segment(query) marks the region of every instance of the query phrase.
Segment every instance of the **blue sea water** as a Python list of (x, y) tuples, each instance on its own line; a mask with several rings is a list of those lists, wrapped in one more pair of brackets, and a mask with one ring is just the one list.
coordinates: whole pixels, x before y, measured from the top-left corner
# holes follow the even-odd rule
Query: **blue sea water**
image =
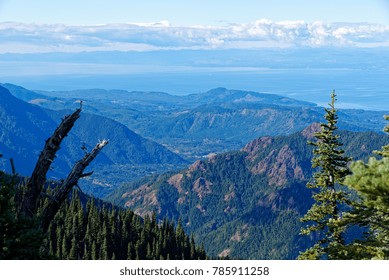
[(338, 97), (337, 107), (342, 108), (354, 108), (372, 110), (389, 111), (389, 70), (383, 69), (372, 70), (356, 69), (319, 69), (315, 68), (293, 69), (249, 69), (226, 68), (213, 70), (209, 69), (202, 71), (197, 70), (149, 72), (123, 74), (117, 75), (102, 74), (92, 75), (67, 75), (23, 77), (9, 77), (6, 82), (15, 83), (30, 89), (51, 90), (66, 90), (94, 88), (113, 89), (122, 89), (130, 91), (154, 91), (165, 92), (176, 95), (183, 95), (203, 92), (218, 87), (225, 87), (230, 89), (249, 90), (260, 92), (277, 94), (301, 100), (313, 102), (319, 105), (326, 105), (329, 100), (329, 95), (332, 90), (336, 90)]

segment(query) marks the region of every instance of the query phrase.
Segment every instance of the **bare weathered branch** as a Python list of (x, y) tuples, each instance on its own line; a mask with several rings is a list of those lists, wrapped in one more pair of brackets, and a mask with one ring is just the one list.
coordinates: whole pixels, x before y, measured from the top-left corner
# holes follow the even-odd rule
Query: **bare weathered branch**
[(93, 171), (91, 172), (81, 174), (80, 178), (81, 176), (81, 178), (91, 176), (93, 173)]
[(106, 145), (108, 144), (108, 140), (102, 140), (96, 145), (90, 153), (85, 154), (85, 156), (75, 164), (73, 168), (67, 177), (62, 184), (54, 194), (53, 196), (55, 200), (50, 201), (46, 208), (44, 210), (42, 216), (41, 228), (45, 231), (47, 230), (50, 223), (59, 209), (62, 203), (68, 196), (73, 187), (77, 185), (79, 179), (86, 176), (88, 173), (85, 174), (83, 173), (85, 169), (92, 161), (102, 149)]
[(58, 200), (57, 202), (54, 196), (53, 198), (53, 196), (43, 192), (42, 191), (41, 196), (43, 196), (49, 198), (49, 199), (54, 201), (54, 202), (58, 203)]
[(39, 157), (34, 170), (32, 174), (27, 183), (26, 189), (24, 193), (21, 207), (20, 214), (25, 215), (29, 217), (33, 217), (36, 213), (37, 208), (40, 194), (46, 181), (46, 175), (55, 157), (56, 152), (60, 149), (60, 145), (62, 141), (67, 135), (72, 128), (75, 122), (80, 116), (81, 109), (82, 108), (78, 109), (70, 115), (66, 116), (65, 117), (60, 124), (56, 129), (50, 138), (47, 139), (44, 147)]
[(14, 175), (16, 175), (16, 170), (13, 158), (10, 158), (10, 163), (13, 176)]

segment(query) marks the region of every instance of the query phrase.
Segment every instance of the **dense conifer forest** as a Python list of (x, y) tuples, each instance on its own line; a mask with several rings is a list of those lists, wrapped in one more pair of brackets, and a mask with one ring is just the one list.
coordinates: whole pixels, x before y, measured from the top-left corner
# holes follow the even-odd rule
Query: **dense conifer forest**
[(155, 215), (147, 216), (143, 219), (130, 210), (116, 207), (110, 204), (94, 198), (86, 196), (77, 190), (73, 191), (71, 196), (63, 204), (48, 227), (47, 234), (39, 228), (39, 216), (46, 206), (52, 191), (48, 191), (46, 199), (42, 200), (37, 216), (32, 219), (24, 217), (18, 217), (16, 200), (17, 198), (15, 186), (12, 182), (12, 177), (1, 172), (0, 177), (1, 184), (0, 197), (0, 235), (0, 259), (69, 259), (73, 260), (82, 259), (86, 260), (135, 259), (142, 260), (147, 259), (151, 260), (178, 259), (207, 259), (204, 249), (194, 243), (193, 237), (189, 237), (184, 231), (181, 224), (176, 225), (167, 219), (158, 222)]
[(95, 199), (89, 197), (86, 205), (82, 203), (78, 192), (74, 190), (72, 198), (64, 204), (49, 227), (48, 236), (44, 246), (50, 256), (60, 259), (101, 259), (105, 260), (112, 259), (135, 259), (140, 260), (147, 259), (151, 260), (178, 259), (206, 259), (205, 251), (194, 244), (194, 240), (184, 233), (181, 224), (176, 225), (168, 220), (157, 221), (156, 216), (146, 216), (144, 220), (130, 210), (121, 209), (105, 203), (97, 203)]

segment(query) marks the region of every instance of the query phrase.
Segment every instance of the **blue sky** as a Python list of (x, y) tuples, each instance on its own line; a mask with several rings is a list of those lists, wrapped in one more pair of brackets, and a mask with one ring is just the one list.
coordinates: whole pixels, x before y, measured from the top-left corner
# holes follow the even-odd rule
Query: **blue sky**
[(290, 1), (282, 0), (233, 0), (198, 0), (194, 1), (172, 0), (144, 0), (140, 1), (126, 0), (70, 0), (64, 1), (42, 0), (0, 0), (0, 53), (72, 52), (91, 51), (148, 51), (166, 49), (171, 50), (194, 49), (218, 49), (278, 47), (352, 47), (389, 47), (389, 0), (329, 0), (325, 1), (299, 0)]
[[(190, 0), (34, 0), (0, 0), (0, 60), (0, 76), (7, 80), (1, 82), (12, 82), (27, 86), (33, 84), (35, 88), (60, 88), (65, 85), (77, 88), (94, 87), (98, 85), (76, 79), (74, 83), (68, 81), (65, 75), (92, 75), (148, 73), (176, 71), (190, 73), (194, 71), (204, 71), (198, 65), (214, 65), (213, 52), (219, 50), (240, 50), (269, 48), (282, 52), (286, 48), (295, 48), (307, 51), (319, 49), (341, 51), (358, 67), (358, 58), (350, 56), (352, 48), (375, 48), (377, 64), (386, 65), (387, 57), (380, 56), (382, 47), (389, 48), (389, 0)], [(184, 50), (209, 50), (202, 61), (192, 61), (192, 57), (186, 57), (187, 64), (181, 64), (173, 59), (162, 65), (138, 65), (136, 60), (122, 60), (117, 64), (100, 60), (100, 51), (119, 51), (152, 56), (155, 50), (179, 51)], [(360, 88), (368, 88), (366, 95), (370, 94), (369, 87), (373, 86), (386, 92), (387, 84), (368, 81), (359, 78)], [(170, 91), (176, 82), (176, 78), (166, 81), (167, 87), (149, 88), (148, 82), (138, 88), (140, 90), (163, 90)], [(240, 65), (248, 59), (244, 50), (241, 57), (232, 57), (230, 61), (222, 61), (221, 65)], [(199, 85), (183, 79), (181, 83), (188, 84), (187, 92), (197, 92)], [(44, 77), (48, 75), (64, 76), (64, 82), (56, 82), (49, 77), (45, 79), (31, 79), (31, 77)], [(316, 87), (328, 92), (328, 87), (341, 88), (340, 84), (330, 82)], [(248, 89), (262, 91), (263, 87), (253, 80), (253, 84), (244, 86)], [(111, 79), (108, 75), (107, 80), (99, 80), (99, 87), (107, 88)], [(134, 90), (134, 86), (126, 76), (123, 88)], [(90, 52), (90, 62), (83, 61), (84, 52)], [(200, 80), (212, 80), (206, 71)], [(81, 53), (74, 60), (66, 61), (74, 53)], [(277, 83), (286, 89), (290, 91), (290, 84)], [(349, 90), (351, 97), (357, 90), (353, 88)], [(387, 71), (382, 75), (386, 83)], [(213, 86), (225, 86), (222, 82)], [(191, 52), (180, 52), (190, 56)], [(16, 54), (29, 54), (25, 56), (12, 55)], [(375, 66), (376, 61), (371, 61), (371, 65)], [(50, 56), (40, 54), (50, 52)], [(61, 53), (73, 53), (68, 56)], [(314, 58), (321, 62), (321, 57)], [(33, 60), (29, 60), (31, 52)], [(19, 57), (27, 57), (25, 61)], [(277, 55), (273, 59), (277, 62)]]
[(303, 20), (309, 22), (320, 20), (327, 22), (371, 22), (389, 25), (389, 0), (328, 0), (324, 1), (302, 0), (218, 0), (198, 0), (194, 1), (174, 0), (70, 0), (63, 1), (43, 0), (0, 0), (0, 22), (6, 21), (48, 23), (83, 24), (126, 23), (141, 22), (156, 22), (165, 20), (176, 26), (201, 25), (222, 25), (228, 23), (245, 23), (264, 18), (274, 21), (293, 20)]

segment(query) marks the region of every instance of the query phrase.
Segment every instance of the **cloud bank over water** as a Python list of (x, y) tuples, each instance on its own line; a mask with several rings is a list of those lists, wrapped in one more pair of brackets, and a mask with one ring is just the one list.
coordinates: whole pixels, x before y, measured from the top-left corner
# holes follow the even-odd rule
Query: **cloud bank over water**
[(369, 23), (325, 23), (320, 21), (309, 23), (302, 21), (287, 21), (277, 22), (264, 19), (245, 24), (231, 24), (223, 26), (172, 26), (169, 22), (147, 23), (136, 23), (74, 26), (61, 24), (31, 24), (11, 22), (0, 23), (0, 53), (27, 53), (60, 52), (105, 51), (141, 51), (164, 50), (199, 49), (249, 49), (265, 47), (370, 47), (389, 46), (389, 26)]

